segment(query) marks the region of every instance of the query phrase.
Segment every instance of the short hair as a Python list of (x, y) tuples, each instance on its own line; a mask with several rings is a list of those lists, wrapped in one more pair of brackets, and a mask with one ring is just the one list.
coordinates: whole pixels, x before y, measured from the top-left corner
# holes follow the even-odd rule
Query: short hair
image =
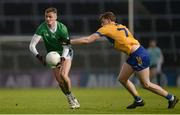
[(116, 17), (113, 12), (104, 12), (104, 13), (100, 15), (99, 20), (101, 21), (103, 19), (110, 19), (112, 21), (116, 21)]
[(53, 12), (57, 14), (57, 9), (53, 7), (50, 7), (46, 9), (45, 12), (46, 13)]
[(156, 42), (158, 41), (154, 38), (152, 38), (148, 41), (151, 42)]

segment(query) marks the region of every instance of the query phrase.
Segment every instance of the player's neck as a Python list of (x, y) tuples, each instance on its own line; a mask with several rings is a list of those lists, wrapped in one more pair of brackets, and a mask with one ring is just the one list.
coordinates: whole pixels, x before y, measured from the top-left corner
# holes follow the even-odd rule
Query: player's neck
[(110, 22), (110, 24), (114, 24), (113, 25), (117, 23), (114, 22)]
[(113, 25), (117, 23), (114, 22), (110, 22), (105, 25)]
[(57, 24), (56, 20), (55, 22), (47, 26), (50, 28), (51, 29), (52, 29), (56, 27), (56, 22)]
[(55, 32), (57, 28), (57, 22), (52, 23), (54, 24), (48, 25), (48, 26), (51, 32)]

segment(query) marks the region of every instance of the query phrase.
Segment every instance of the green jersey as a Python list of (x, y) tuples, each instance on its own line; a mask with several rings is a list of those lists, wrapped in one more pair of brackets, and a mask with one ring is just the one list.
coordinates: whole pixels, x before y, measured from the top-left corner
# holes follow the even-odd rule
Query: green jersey
[(61, 55), (63, 51), (63, 47), (61, 43), (61, 42), (65, 41), (70, 38), (68, 36), (68, 31), (66, 26), (60, 22), (56, 21), (57, 23), (57, 28), (55, 32), (50, 31), (50, 29), (46, 23), (47, 22), (44, 22), (40, 25), (36, 31), (36, 33), (34, 34), (40, 35), (42, 38), (44, 42), (47, 52), (54, 51), (56, 51), (60, 53)]

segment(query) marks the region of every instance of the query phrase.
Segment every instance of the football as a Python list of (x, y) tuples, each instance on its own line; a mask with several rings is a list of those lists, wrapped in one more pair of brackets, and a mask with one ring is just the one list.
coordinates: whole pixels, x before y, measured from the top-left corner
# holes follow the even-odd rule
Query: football
[(47, 65), (51, 68), (55, 68), (58, 64), (59, 62), (60, 64), (61, 58), (60, 60), (61, 57), (59, 53), (55, 51), (53, 51), (49, 52), (46, 56), (46, 61)]

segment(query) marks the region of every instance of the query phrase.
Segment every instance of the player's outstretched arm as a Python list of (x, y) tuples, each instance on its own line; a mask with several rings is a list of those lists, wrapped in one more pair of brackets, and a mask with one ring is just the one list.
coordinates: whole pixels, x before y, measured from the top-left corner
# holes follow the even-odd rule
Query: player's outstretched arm
[(70, 44), (78, 45), (82, 44), (86, 44), (91, 43), (95, 41), (100, 38), (100, 35), (96, 33), (92, 34), (90, 36), (84, 37), (79, 38), (70, 40)]

